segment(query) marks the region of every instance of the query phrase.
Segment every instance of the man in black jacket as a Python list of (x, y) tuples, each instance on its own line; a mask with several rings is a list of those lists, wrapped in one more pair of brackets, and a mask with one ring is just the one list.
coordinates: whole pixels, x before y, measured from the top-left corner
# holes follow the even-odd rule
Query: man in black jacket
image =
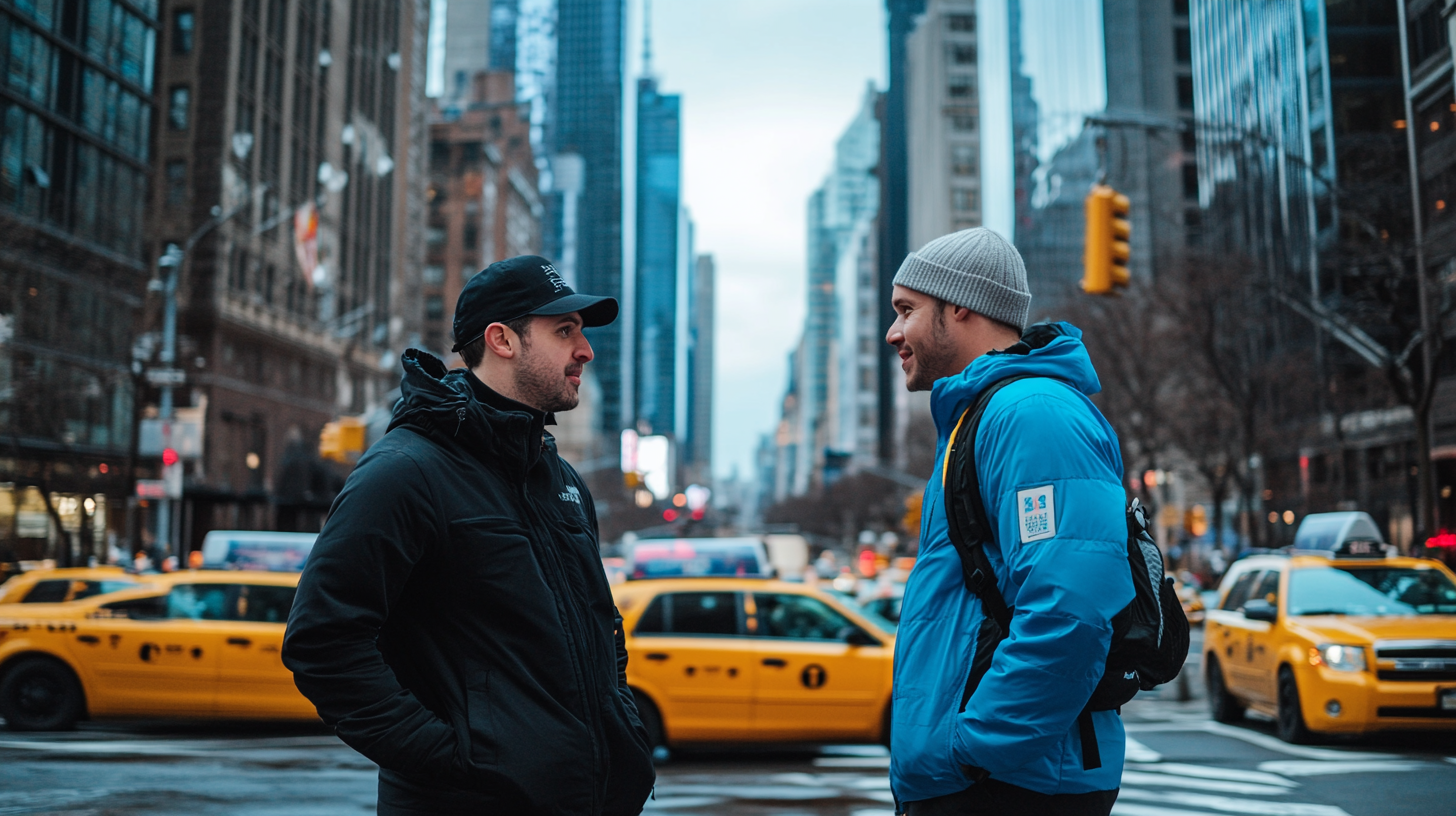
[(523, 256), (494, 264), (468, 282), (458, 301), (454, 329), (466, 368), (450, 371), (434, 356), (412, 349), (403, 356), (405, 375), (389, 432), (362, 457), (340, 494), (303, 572), (282, 653), (299, 689), (346, 743), (380, 765), (379, 815), (454, 814), (638, 814), (654, 783), (650, 748), (625, 679), (626, 655), (621, 626), (599, 558), (595, 507), (581, 477), (559, 457), (546, 427), (554, 412), (575, 408), (582, 370), (593, 354), (581, 328), (612, 323), (619, 309), (615, 300), (573, 293), (545, 258)]

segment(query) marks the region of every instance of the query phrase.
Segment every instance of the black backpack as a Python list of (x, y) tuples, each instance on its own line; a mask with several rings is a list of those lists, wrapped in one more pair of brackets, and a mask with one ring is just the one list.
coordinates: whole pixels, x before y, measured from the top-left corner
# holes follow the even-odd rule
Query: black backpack
[[(1089, 770), (1102, 766), (1090, 712), (1119, 709), (1139, 692), (1174, 680), (1184, 664), (1189, 646), (1189, 625), (1175, 590), (1172, 577), (1165, 577), (1161, 553), (1149, 534), (1147, 510), (1134, 498), (1127, 507), (1127, 557), (1135, 591), (1134, 599), (1112, 619), (1113, 634), (1104, 674), (1078, 719), (1083, 751), (1083, 768)], [(989, 667), (997, 645), (1007, 636), (1014, 610), (1008, 607), (998, 587), (983, 546), (994, 541), (994, 527), (988, 522), (980, 491), (974, 449), (977, 429), (992, 397), (1006, 385), (1035, 375), (1019, 375), (997, 381), (984, 389), (960, 419), (949, 442), (942, 476), (950, 539), (961, 557), (966, 589), (981, 599), (986, 614), (977, 641), (970, 672), (961, 703), (962, 712)]]

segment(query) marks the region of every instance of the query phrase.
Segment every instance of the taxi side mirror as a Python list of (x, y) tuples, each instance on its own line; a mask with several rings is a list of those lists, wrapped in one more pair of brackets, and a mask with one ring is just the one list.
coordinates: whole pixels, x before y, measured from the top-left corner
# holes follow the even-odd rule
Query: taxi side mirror
[(1260, 599), (1255, 599), (1246, 602), (1240, 610), (1247, 619), (1274, 623), (1277, 619), (1277, 608), (1266, 600)]
[(882, 645), (879, 640), (858, 627), (850, 626), (846, 626), (840, 633), (840, 639), (852, 646), (878, 646)]

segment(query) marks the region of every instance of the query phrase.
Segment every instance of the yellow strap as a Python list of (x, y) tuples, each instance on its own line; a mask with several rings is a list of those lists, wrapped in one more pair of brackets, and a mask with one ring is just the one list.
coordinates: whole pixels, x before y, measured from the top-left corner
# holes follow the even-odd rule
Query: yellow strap
[(972, 408), (968, 407), (961, 415), (952, 432), (948, 440), (947, 448), (942, 466), (942, 489), (946, 488), (948, 466), (949, 460), (953, 452), (955, 441), (962, 424), (967, 416), (970, 412)]

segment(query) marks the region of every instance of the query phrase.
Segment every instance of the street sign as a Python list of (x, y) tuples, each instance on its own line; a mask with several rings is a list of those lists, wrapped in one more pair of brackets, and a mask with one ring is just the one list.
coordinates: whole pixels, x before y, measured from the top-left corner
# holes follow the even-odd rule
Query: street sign
[[(173, 448), (181, 459), (197, 459), (202, 456), (203, 440), (203, 426), (200, 417), (194, 419), (181, 418), (170, 420), (150, 419), (142, 420), (139, 424), (138, 452), (140, 456), (154, 457), (163, 455), (164, 449)], [(190, 409), (179, 409), (178, 414)]]
[(160, 386), (179, 386), (185, 384), (186, 378), (186, 373), (183, 369), (173, 368), (153, 368), (146, 371), (145, 378), (150, 384)]
[(166, 497), (166, 484), (165, 480), (157, 479), (138, 479), (136, 483), (136, 493), (138, 498), (149, 499), (160, 499)]
[(183, 491), (184, 466), (180, 461), (173, 464), (164, 466), (162, 480), (165, 490), (164, 497), (171, 499), (181, 499)]

